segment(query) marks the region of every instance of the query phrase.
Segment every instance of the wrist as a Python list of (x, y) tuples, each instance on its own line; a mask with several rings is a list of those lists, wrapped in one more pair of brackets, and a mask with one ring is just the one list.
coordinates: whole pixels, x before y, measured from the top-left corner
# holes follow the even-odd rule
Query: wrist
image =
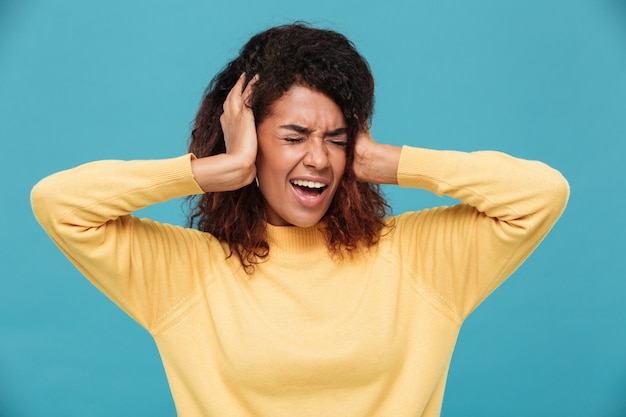
[(401, 150), (401, 147), (385, 144), (372, 143), (371, 146), (362, 147), (356, 151), (355, 157), (355, 161), (359, 161), (355, 166), (355, 172), (361, 181), (379, 184), (398, 184), (397, 173)]
[(191, 162), (192, 172), (197, 183), (206, 192), (219, 192), (236, 190), (250, 184), (254, 179), (256, 175), (256, 170), (255, 161), (248, 158), (237, 157), (227, 154), (220, 154), (212, 156), (196, 159)]

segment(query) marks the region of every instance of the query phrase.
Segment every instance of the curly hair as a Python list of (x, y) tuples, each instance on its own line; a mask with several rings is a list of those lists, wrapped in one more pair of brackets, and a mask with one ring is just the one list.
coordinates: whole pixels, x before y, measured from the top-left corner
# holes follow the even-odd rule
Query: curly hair
[[(373, 114), (374, 104), (374, 81), (368, 64), (346, 37), (334, 31), (314, 28), (301, 22), (272, 28), (255, 35), (243, 46), (238, 57), (231, 61), (209, 84), (196, 117), (189, 148), (198, 158), (226, 152), (224, 138), (220, 122), (224, 101), (241, 74), (246, 73), (246, 84), (257, 73), (260, 77), (250, 97), (250, 103), (257, 125), (270, 114), (272, 104), (294, 85), (305, 86), (320, 91), (332, 99), (339, 107), (347, 124), (348, 142), (346, 149), (347, 167), (331, 204), (323, 219), (324, 229), (329, 250), (339, 256), (363, 246), (371, 246), (377, 242), (388, 207), (378, 185), (358, 181), (352, 169), (355, 139), (360, 130), (368, 127)], [(254, 266), (268, 256), (270, 248), (266, 236), (266, 216), (264, 199), (254, 183), (237, 190), (225, 192), (209, 192), (191, 200), (193, 207), (189, 217), (190, 226), (209, 233), (230, 246), (230, 256), (235, 253), (248, 274), (254, 270)]]

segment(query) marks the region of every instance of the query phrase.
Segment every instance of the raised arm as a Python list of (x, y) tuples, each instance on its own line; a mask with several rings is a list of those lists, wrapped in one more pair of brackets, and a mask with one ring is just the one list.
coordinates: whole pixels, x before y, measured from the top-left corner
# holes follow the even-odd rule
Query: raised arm
[(182, 276), (176, 273), (185, 269), (184, 265), (201, 256), (200, 250), (209, 244), (204, 236), (196, 231), (137, 218), (129, 214), (148, 205), (202, 192), (193, 178), (190, 167), (190, 155), (177, 158), (154, 161), (102, 161), (90, 163), (51, 175), (38, 183), (31, 192), (31, 203), (35, 216), (48, 235), (68, 258), (94, 285), (144, 327), (151, 329), (162, 314), (190, 293), (198, 283), (201, 274)]
[(244, 104), (251, 85), (242, 93), (244, 78), (242, 76), (224, 104), (224, 115), (221, 120), (227, 143), (227, 153), (198, 159), (191, 155), (171, 159), (151, 161), (100, 161), (87, 164), (49, 176), (38, 183), (32, 190), (31, 198), (34, 214), (44, 229), (63, 252), (90, 281), (136, 320), (146, 327), (153, 327), (158, 317), (182, 300), (208, 275), (206, 269), (211, 263), (210, 255), (216, 255), (217, 264), (223, 263), (224, 255), (218, 242), (210, 236), (194, 230), (167, 225), (131, 216), (133, 212), (150, 205), (172, 199), (210, 191), (234, 190), (251, 182), (255, 177), (256, 138), (252, 113)]
[(426, 189), (440, 196), (445, 195), (461, 200), (462, 204), (452, 207), (439, 208), (401, 215), (396, 222), (400, 262), (407, 266), (420, 286), (436, 293), (458, 319), (466, 317), (478, 304), (521, 264), (546, 235), (564, 210), (569, 194), (568, 183), (559, 172), (540, 162), (520, 159), (498, 152), (489, 151), (473, 152), (444, 151), (406, 147), (401, 148), (376, 144), (368, 134), (362, 134), (355, 159), (355, 171), (362, 179), (380, 183), (396, 183), (401, 186)]

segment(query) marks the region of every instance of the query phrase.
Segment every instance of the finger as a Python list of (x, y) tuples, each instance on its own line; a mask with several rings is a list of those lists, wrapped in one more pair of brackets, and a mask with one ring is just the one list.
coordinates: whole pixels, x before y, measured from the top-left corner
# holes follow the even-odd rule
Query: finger
[(244, 91), (243, 94), (248, 94), (253, 90), (254, 86), (257, 82), (259, 79), (259, 74), (256, 74), (248, 83), (246, 86)]
[(231, 93), (236, 96), (241, 96), (243, 90), (243, 86), (245, 82), (246, 77), (246, 73), (245, 72), (241, 74), (236, 83), (231, 90), (230, 94)]
[(242, 97), (243, 102), (246, 107), (250, 107), (249, 104), (248, 100), (254, 89), (254, 85), (256, 84), (259, 79), (259, 74), (256, 74), (248, 83), (245, 88), (243, 92)]
[(244, 81), (245, 83), (246, 74), (242, 73), (235, 84), (231, 89), (228, 94), (223, 104), (223, 110), (226, 111), (230, 102), (236, 106), (241, 103), (235, 102), (241, 97)]

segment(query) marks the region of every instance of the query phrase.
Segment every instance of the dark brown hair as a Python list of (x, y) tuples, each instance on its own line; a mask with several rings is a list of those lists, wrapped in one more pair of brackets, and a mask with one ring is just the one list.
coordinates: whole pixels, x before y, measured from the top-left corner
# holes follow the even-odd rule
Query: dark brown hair
[[(372, 118), (374, 105), (374, 81), (368, 64), (346, 37), (334, 31), (314, 28), (300, 22), (268, 29), (252, 37), (242, 48), (239, 55), (214, 77), (207, 88), (195, 121), (189, 151), (200, 157), (225, 153), (224, 137), (220, 122), (224, 101), (241, 74), (246, 72), (247, 82), (257, 73), (260, 77), (250, 98), (250, 103), (257, 125), (271, 112), (271, 105), (294, 85), (306, 86), (324, 93), (336, 103), (342, 112), (348, 128), (347, 167), (332, 203), (323, 219), (329, 250), (338, 255), (351, 251), (362, 245), (370, 246), (377, 242), (388, 207), (377, 185), (357, 181), (352, 169), (355, 137), (361, 129), (367, 128)], [(190, 225), (213, 235), (228, 244), (232, 253), (237, 255), (247, 272), (251, 272), (254, 265), (267, 256), (270, 249), (266, 238), (265, 201), (254, 183), (234, 191), (206, 193), (198, 198), (192, 200), (193, 208), (189, 218)]]

